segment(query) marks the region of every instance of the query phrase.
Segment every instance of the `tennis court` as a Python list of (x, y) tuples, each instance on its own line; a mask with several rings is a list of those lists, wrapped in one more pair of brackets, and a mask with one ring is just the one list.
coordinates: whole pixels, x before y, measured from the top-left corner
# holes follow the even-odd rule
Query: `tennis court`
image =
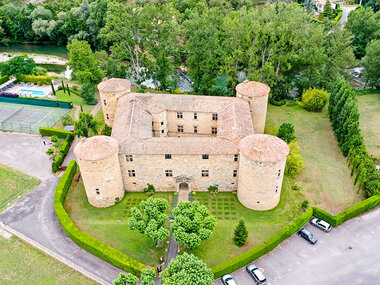
[(63, 115), (69, 111), (68, 109), (47, 107), (29, 105), (25, 105), (8, 103), (4, 103), (0, 102), (0, 129), (4, 130), (31, 133), (39, 134), (39, 127), (50, 127), (54, 125)]

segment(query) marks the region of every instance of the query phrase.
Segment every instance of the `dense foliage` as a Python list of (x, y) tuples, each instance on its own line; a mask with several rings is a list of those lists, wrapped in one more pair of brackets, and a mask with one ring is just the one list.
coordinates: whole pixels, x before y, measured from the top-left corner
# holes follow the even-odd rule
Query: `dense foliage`
[(239, 222), (234, 231), (234, 234), (233, 241), (236, 246), (241, 247), (246, 244), (246, 243), (248, 236), (248, 230), (245, 224), (245, 222), (243, 218), (242, 217), (239, 221)]
[(214, 278), (212, 271), (210, 270), (204, 262), (192, 254), (185, 253), (178, 256), (170, 262), (168, 267), (162, 272), (161, 276), (161, 281), (163, 285), (209, 285), (213, 284)]
[(302, 170), (304, 168), (303, 161), (301, 154), (300, 147), (299, 148), (297, 141), (293, 141), (289, 143), (289, 147), (290, 151), (286, 161), (286, 164), (285, 173), (293, 177), (297, 176)]
[(339, 79), (336, 83), (330, 97), (329, 107), (330, 119), (338, 141), (344, 156), (348, 156), (350, 165), (352, 170), (351, 175), (355, 174), (355, 184), (359, 184), (359, 188), (364, 188), (368, 196), (371, 196), (380, 192), (380, 173), (376, 171), (374, 161), (367, 152), (365, 147), (359, 126), (359, 112), (357, 99), (353, 89), (343, 79)]
[(147, 200), (141, 201), (139, 205), (140, 210), (136, 207), (131, 207), (131, 216), (129, 219), (129, 230), (137, 230), (141, 233), (144, 234), (155, 244), (160, 241), (163, 242), (169, 237), (170, 231), (165, 227), (168, 217), (169, 216), (165, 213), (168, 208), (168, 200), (161, 198), (148, 198)]
[(142, 271), (141, 278), (141, 285), (154, 285), (155, 283), (156, 278), (156, 274), (154, 270), (152, 269), (145, 269)]
[(363, 76), (366, 81), (367, 86), (372, 87), (376, 87), (374, 88), (380, 89), (380, 39), (378, 40), (374, 40), (367, 46), (366, 50), (366, 54), (364, 58), (362, 60), (362, 64), (364, 68), (363, 72)]
[(78, 137), (84, 137), (88, 138), (90, 130), (91, 130), (95, 133), (97, 133), (97, 123), (92, 114), (87, 113), (83, 112), (79, 112), (79, 120), (74, 122), (75, 130), (75, 135)]
[(91, 82), (87, 81), (82, 85), (82, 88), (79, 94), (79, 96), (83, 98), (86, 103), (87, 104), (91, 105), (95, 105), (97, 103), (97, 99), (95, 97), (95, 87)]
[(302, 94), (302, 102), (301, 104), (306, 110), (311, 111), (317, 112), (322, 111), (322, 110), (327, 103), (328, 101), (329, 94), (327, 91), (314, 88), (310, 88)]
[(16, 56), (5, 62), (0, 63), (0, 74), (4, 76), (7, 75), (19, 76), (21, 75), (32, 74), (33, 71), (36, 67), (34, 60), (25, 55), (19, 55), (21, 56)]
[(288, 143), (289, 143), (295, 139), (296, 138), (294, 129), (294, 125), (291, 123), (283, 123), (279, 128), (277, 135), (277, 137), (278, 137)]
[(113, 285), (137, 285), (138, 281), (138, 278), (134, 275), (130, 273), (119, 273), (118, 279), (117, 277), (113, 282)]
[(176, 242), (186, 245), (190, 249), (194, 249), (198, 247), (203, 241), (208, 240), (211, 236), (213, 232), (214, 228), (216, 224), (216, 218), (209, 214), (208, 208), (197, 201), (191, 202), (187, 202), (181, 201), (176, 208), (174, 208), (172, 213), (174, 217), (174, 221), (171, 226), (172, 233)]

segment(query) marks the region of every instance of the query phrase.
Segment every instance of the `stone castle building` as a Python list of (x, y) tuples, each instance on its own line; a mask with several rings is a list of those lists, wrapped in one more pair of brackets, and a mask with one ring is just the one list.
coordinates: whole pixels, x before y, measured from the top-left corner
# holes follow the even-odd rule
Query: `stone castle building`
[(98, 136), (83, 140), (77, 145), (74, 151), (78, 161), (90, 205), (98, 207), (106, 207), (114, 204), (116, 199), (122, 199), (125, 191), (142, 191), (149, 183), (154, 185), (157, 191), (206, 191), (210, 185), (218, 185), (219, 191), (236, 191), (240, 202), (247, 207), (254, 210), (268, 210), (274, 208), (279, 202), (286, 159), (289, 149), (286, 143), (277, 137), (263, 134), (265, 126), (269, 87), (261, 82), (246, 81), (236, 87), (237, 97), (229, 97), (162, 94), (151, 94), (131, 93), (131, 84), (127, 79), (105, 79), (98, 87), (106, 124), (113, 128), (111, 137)]

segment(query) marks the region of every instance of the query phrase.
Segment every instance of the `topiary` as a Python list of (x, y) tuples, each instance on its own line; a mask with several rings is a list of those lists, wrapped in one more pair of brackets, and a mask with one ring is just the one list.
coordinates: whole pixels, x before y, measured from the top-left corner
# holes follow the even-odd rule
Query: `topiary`
[(234, 234), (233, 241), (236, 246), (241, 247), (246, 244), (246, 243), (248, 236), (248, 231), (243, 218), (241, 218), (239, 222), (234, 231)]
[(307, 110), (317, 112), (322, 111), (322, 110), (327, 103), (329, 97), (329, 93), (327, 91), (319, 89), (311, 88), (310, 88), (302, 94), (302, 102), (299, 104), (302, 106)]

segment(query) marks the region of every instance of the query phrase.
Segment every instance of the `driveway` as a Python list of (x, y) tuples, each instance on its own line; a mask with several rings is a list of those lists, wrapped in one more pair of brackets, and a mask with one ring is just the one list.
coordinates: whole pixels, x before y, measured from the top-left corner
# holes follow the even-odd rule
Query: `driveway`
[(345, 22), (347, 22), (349, 13), (357, 8), (357, 6), (347, 6), (341, 5), (342, 11), (342, 16), (340, 20), (340, 23), (344, 25)]
[[(316, 245), (311, 245), (296, 234), (285, 241), (273, 251), (254, 262), (260, 268), (262, 268), (269, 284), (312, 284), (380, 284), (380, 256), (379, 252), (380, 244), (380, 206), (378, 208), (364, 215), (346, 222), (340, 226), (333, 229), (330, 233), (326, 233), (308, 224), (305, 227), (317, 237), (318, 241)], [(244, 268), (232, 273), (238, 284), (248, 285), (254, 283)], [(221, 284), (219, 279), (213, 284)]]
[(45, 139), (34, 135), (22, 134), (0, 133), (0, 144), (2, 148), (0, 156), (0, 162), (15, 168), (23, 172), (36, 177), (42, 180), (41, 184), (31, 192), (0, 214), (0, 221), (60, 255), (72, 262), (104, 280), (104, 283), (111, 283), (118, 275), (121, 269), (117, 268), (88, 252), (75, 244), (66, 234), (59, 223), (54, 210), (53, 201), (56, 186), (60, 178), (51, 173), (51, 163), (44, 151), (50, 146), (44, 146), (43, 141)]

